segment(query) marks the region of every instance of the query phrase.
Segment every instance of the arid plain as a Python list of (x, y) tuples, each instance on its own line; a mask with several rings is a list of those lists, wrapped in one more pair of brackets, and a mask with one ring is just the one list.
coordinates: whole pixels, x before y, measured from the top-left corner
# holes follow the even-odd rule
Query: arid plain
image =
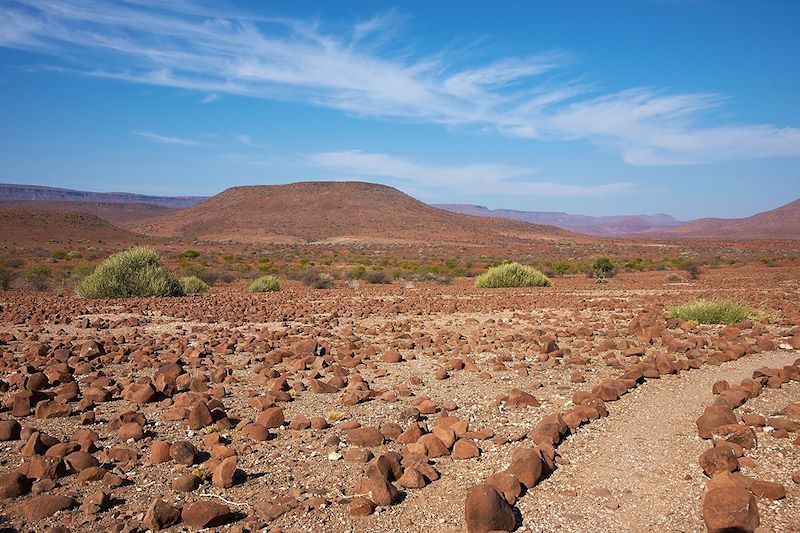
[[(550, 226), (449, 213), (426, 206), (390, 188), (361, 184), (299, 184), (282, 188), (237, 188), (192, 207), (172, 208), (96, 202), (14, 201), (2, 208), (2, 258), (16, 277), (0, 295), (0, 525), (8, 531), (143, 531), (147, 530), (292, 531), (702, 531), (735, 525), (743, 531), (797, 531), (800, 527), (800, 256), (794, 203), (775, 218), (783, 229), (748, 239), (747, 222), (737, 222), (731, 238), (696, 239), (689, 230), (614, 238), (581, 235)], [(73, 288), (101, 261), (136, 244), (157, 249), (169, 270), (207, 279), (210, 291), (189, 296), (108, 299), (80, 298)], [(551, 275), (549, 287), (475, 288), (474, 277), (504, 260), (534, 265)], [(670, 317), (672, 306), (698, 301), (730, 300), (748, 307), (750, 315), (732, 324), (707, 324)], [(277, 275), (281, 291), (249, 293), (250, 281), (263, 274)], [(589, 277), (585, 272), (599, 256), (611, 258), (615, 275)]]

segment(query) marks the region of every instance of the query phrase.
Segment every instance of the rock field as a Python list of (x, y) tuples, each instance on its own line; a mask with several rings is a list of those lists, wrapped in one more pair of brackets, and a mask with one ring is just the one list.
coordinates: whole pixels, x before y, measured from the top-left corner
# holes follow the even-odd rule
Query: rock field
[[(601, 285), (583, 276), (559, 277), (547, 288), (478, 290), (465, 278), (448, 287), (421, 283), (314, 290), (290, 281), (280, 293), (249, 294), (241, 283), (222, 286), (195, 297), (95, 301), (20, 290), (0, 292), (0, 531), (126, 531), (164, 530), (356, 532), (415, 531), (704, 531), (800, 531), (800, 268), (744, 266), (709, 269), (699, 281), (668, 283), (664, 272), (624, 273)], [(763, 318), (726, 326), (700, 325), (667, 318), (665, 307), (699, 298), (737, 299), (763, 311)]]

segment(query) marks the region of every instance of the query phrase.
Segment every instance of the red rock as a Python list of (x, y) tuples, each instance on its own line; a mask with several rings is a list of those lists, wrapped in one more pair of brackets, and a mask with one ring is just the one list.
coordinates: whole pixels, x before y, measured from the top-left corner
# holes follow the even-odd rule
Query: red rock
[(76, 451), (67, 455), (64, 459), (67, 465), (75, 472), (80, 472), (88, 468), (99, 466), (99, 461), (92, 455), (83, 451)]
[(751, 483), (749, 489), (757, 498), (764, 498), (774, 500), (782, 499), (786, 497), (786, 491), (783, 485), (779, 483), (760, 480), (756, 480)]
[(203, 500), (194, 502), (184, 507), (181, 513), (182, 521), (188, 526), (196, 530), (224, 525), (230, 519), (230, 510), (226, 505), (211, 501)]
[(255, 513), (261, 520), (272, 521), (276, 519), (297, 506), (299, 504), (296, 499), (289, 496), (270, 501), (259, 501), (253, 504), (253, 506)]
[(98, 466), (94, 467), (90, 467), (82, 470), (78, 476), (78, 481), (84, 483), (92, 481), (99, 481), (103, 479), (108, 474), (107, 470), (101, 467)]
[(47, 450), (49, 446), (44, 442), (43, 435), (39, 432), (33, 432), (27, 440), (25, 444), (20, 451), (20, 454), (24, 457), (30, 457), (39, 454), (44, 454)]
[(713, 405), (706, 408), (703, 415), (700, 416), (696, 422), (698, 429), (698, 433), (701, 438), (708, 439), (712, 438), (713, 430), (719, 426), (729, 424), (736, 424), (736, 417), (729, 406), (721, 406)]
[(237, 457), (235, 456), (228, 457), (221, 462), (214, 471), (212, 477), (212, 484), (217, 487), (222, 488), (228, 488), (233, 486), (234, 482), (234, 476), (237, 465)]
[(726, 533), (734, 531), (745, 533), (752, 533), (760, 525), (760, 521), (755, 498), (748, 489), (737, 487), (724, 487), (709, 491), (704, 498), (703, 509), (703, 517), (709, 533)]
[(258, 441), (265, 441), (270, 438), (270, 434), (268, 428), (260, 424), (256, 423), (248, 423), (242, 430), (243, 435), (253, 440)]
[(390, 363), (398, 363), (402, 361), (402, 357), (399, 351), (392, 349), (383, 354), (382, 358), (383, 362)]
[(516, 476), (519, 481), (529, 489), (533, 487), (538, 483), (542, 476), (543, 468), (542, 460), (537, 450), (530, 448), (518, 448), (513, 451), (511, 463), (505, 472)]
[(170, 453), (170, 444), (161, 440), (154, 440), (151, 446), (150, 457), (150, 463), (155, 465), (170, 461), (171, 460)]
[(455, 459), (466, 459), (478, 457), (480, 456), (480, 450), (476, 444), (470, 439), (459, 439), (455, 444), (453, 448), (452, 457)]
[(353, 463), (367, 463), (373, 458), (373, 454), (367, 449), (358, 447), (348, 448), (348, 449), (344, 451), (344, 455), (345, 461)]
[(399, 502), (400, 494), (395, 486), (379, 473), (377, 469), (366, 468), (367, 477), (363, 477), (356, 481), (354, 488), (354, 492), (358, 494), (366, 494), (376, 505), (389, 506)]
[(149, 383), (139, 387), (136, 391), (131, 394), (130, 399), (140, 405), (144, 405), (155, 399), (156, 391)]
[(445, 456), (450, 454), (449, 450), (443, 442), (435, 434), (425, 434), (418, 439), (417, 443), (423, 445), (425, 450), (425, 455), (430, 458), (435, 458)]
[(136, 422), (129, 422), (121, 425), (117, 433), (117, 437), (120, 441), (124, 442), (130, 439), (137, 440), (144, 438), (144, 431), (141, 425)]
[(397, 481), (400, 486), (406, 488), (416, 489), (423, 488), (426, 484), (426, 480), (416, 467), (410, 467), (405, 469), (402, 475)]
[(147, 529), (154, 531), (159, 531), (180, 523), (181, 519), (181, 511), (177, 508), (165, 502), (159, 498), (155, 498), (149, 506), (142, 521), (142, 526)]
[(486, 483), (492, 486), (505, 498), (508, 503), (513, 505), (516, 500), (522, 492), (522, 485), (515, 475), (505, 472), (502, 472), (491, 475), (486, 479)]
[(788, 432), (797, 432), (800, 428), (800, 422), (786, 418), (772, 417), (766, 420), (766, 424), (778, 430), (784, 430)]
[(7, 441), (18, 440), (20, 437), (21, 426), (17, 421), (13, 420), (0, 420), (0, 441)]
[(730, 442), (737, 444), (743, 448), (748, 449), (753, 449), (756, 445), (756, 437), (754, 431), (749, 426), (742, 424), (724, 424), (713, 429), (712, 436), (719, 436)]
[(481, 484), (472, 487), (468, 490), (465, 505), (465, 525), (468, 533), (486, 533), (494, 531), (512, 531), (516, 525), (516, 519), (512, 508), (506, 500), (491, 485)]
[(211, 411), (205, 401), (199, 401), (194, 405), (189, 414), (188, 423), (189, 429), (196, 430), (201, 429), (212, 424), (213, 422)]
[(200, 485), (200, 479), (195, 475), (191, 473), (186, 473), (174, 479), (171, 484), (173, 490), (180, 492), (191, 492), (197, 489)]
[(58, 479), (66, 475), (66, 468), (64, 462), (58, 457), (37, 456), (32, 457), (30, 462), (27, 465), (27, 470), (25, 473), (29, 478), (38, 480), (43, 479)]
[(349, 512), (351, 516), (367, 516), (373, 513), (375, 509), (375, 504), (370, 500), (364, 497), (359, 496), (352, 499), (349, 505)]
[(506, 405), (513, 407), (514, 406), (525, 406), (538, 407), (540, 404), (534, 396), (522, 390), (514, 388), (509, 393)]
[(433, 428), (432, 434), (439, 438), (442, 442), (448, 449), (452, 449), (455, 443), (457, 438), (455, 432), (448, 427), (438, 426)]
[(766, 420), (763, 416), (755, 414), (742, 414), (742, 420), (746, 425), (756, 427), (762, 427), (766, 425)]
[(26, 476), (16, 471), (11, 471), (4, 474), (0, 475), (0, 499), (16, 498), (25, 494), (30, 490), (30, 482)]
[(381, 445), (384, 441), (384, 437), (380, 429), (373, 427), (362, 427), (349, 430), (346, 435), (347, 442), (352, 445), (368, 447), (373, 447)]
[(723, 472), (734, 472), (740, 467), (733, 451), (728, 447), (713, 447), (707, 450), (700, 456), (699, 461), (700, 466), (709, 477), (713, 477), (715, 474)]
[(169, 453), (170, 457), (178, 464), (187, 465), (193, 464), (197, 453), (197, 451), (193, 444), (187, 441), (177, 441), (170, 446)]
[(270, 407), (261, 412), (256, 419), (256, 423), (260, 424), (268, 429), (272, 429), (277, 428), (283, 425), (285, 421), (283, 409), (279, 407)]
[(17, 508), (18, 512), (27, 520), (31, 522), (37, 522), (47, 517), (54, 515), (59, 511), (67, 509), (74, 506), (76, 502), (73, 498), (61, 495), (40, 495), (27, 500), (20, 504)]

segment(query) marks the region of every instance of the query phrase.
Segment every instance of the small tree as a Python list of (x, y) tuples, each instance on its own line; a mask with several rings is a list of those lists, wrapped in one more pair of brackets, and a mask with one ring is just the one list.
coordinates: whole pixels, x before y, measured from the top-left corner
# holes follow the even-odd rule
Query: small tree
[(592, 267), (593, 277), (602, 278), (610, 278), (615, 275), (616, 271), (614, 263), (607, 257), (599, 257), (593, 262)]

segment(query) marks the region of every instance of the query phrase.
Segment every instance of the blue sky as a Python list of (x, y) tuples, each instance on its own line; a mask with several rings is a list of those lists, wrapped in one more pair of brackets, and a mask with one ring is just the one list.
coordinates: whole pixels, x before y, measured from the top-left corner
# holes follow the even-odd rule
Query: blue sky
[(213, 194), (234, 185), (345, 178), (387, 183), (428, 202), (475, 203), (496, 207), (594, 214), (667, 212), (679, 218), (749, 215), (800, 198), (800, 31), (800, 3), (792, 1), (672, 0), (509, 2), (499, 4), (465, 1), (409, 2), (191, 2), (183, 0), (102, 1), (82, 0), (5, 0), (0, 19), (0, 180), (93, 190), (167, 194)]

